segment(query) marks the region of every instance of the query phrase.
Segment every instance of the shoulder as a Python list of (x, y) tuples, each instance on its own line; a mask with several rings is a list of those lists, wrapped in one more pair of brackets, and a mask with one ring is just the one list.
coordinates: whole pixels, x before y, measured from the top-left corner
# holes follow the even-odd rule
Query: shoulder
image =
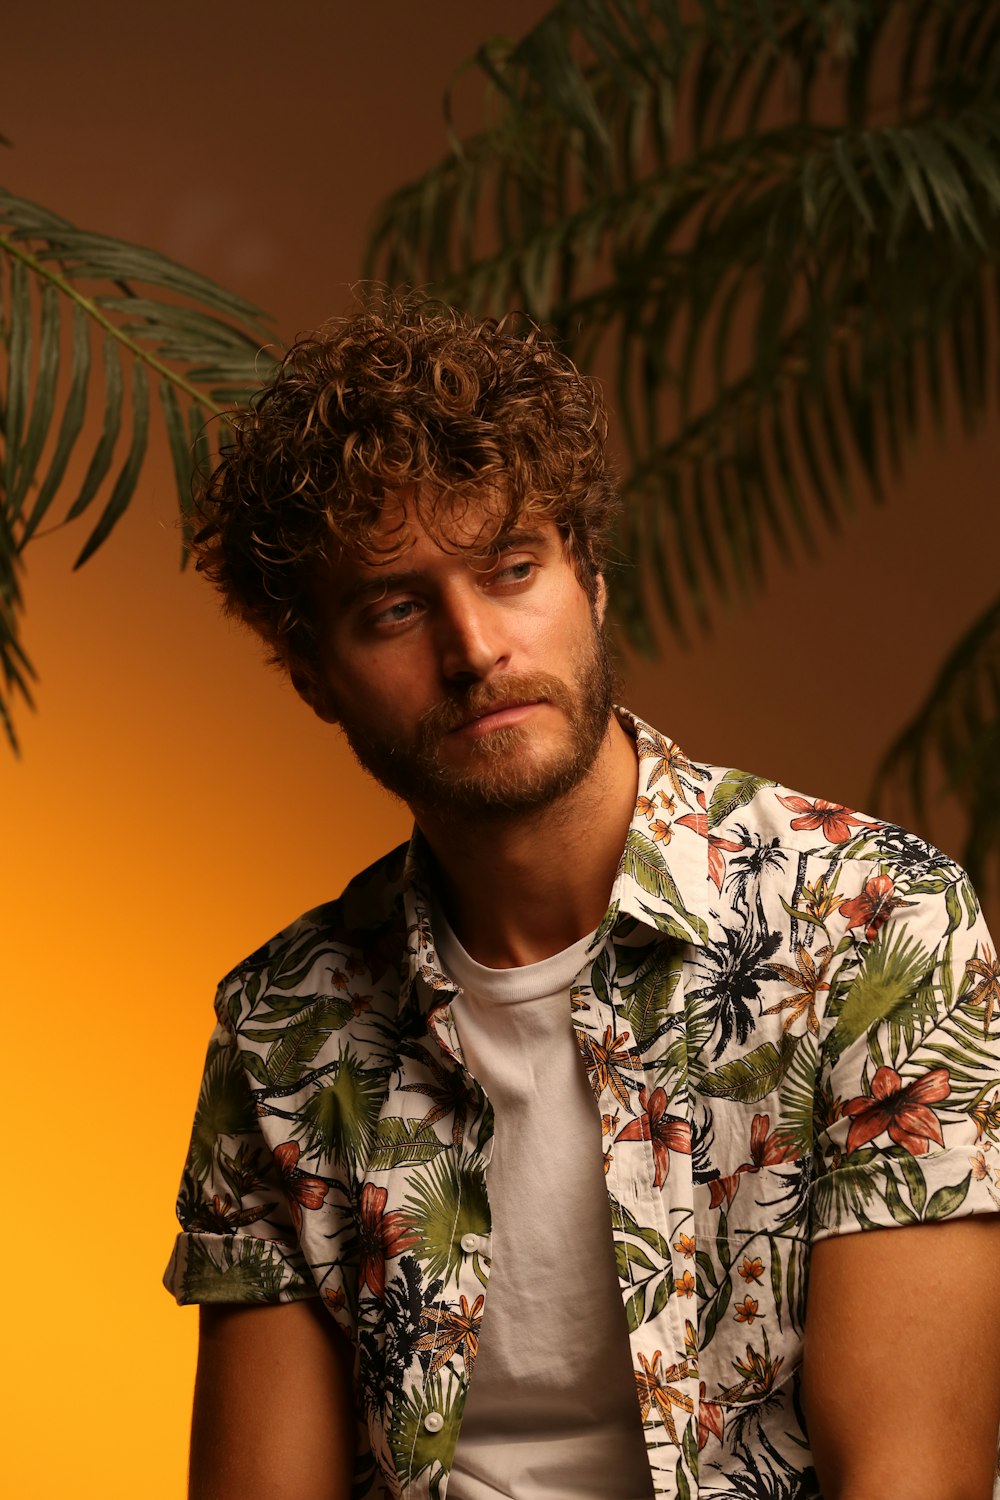
[(406, 949), (406, 925), (403, 909), (403, 878), (408, 845), (403, 843), (354, 877), (339, 897), (310, 909), (266, 941), (224, 975), (217, 988), (216, 1007), (220, 1022), (230, 1029), (246, 1009), (255, 1005), (265, 992), (282, 992), (287, 1000), (287, 1012), (326, 996), (342, 996), (344, 1000), (386, 980), (396, 985)]
[(839, 801), (797, 791), (770, 777), (736, 768), (690, 762), (700, 788), (710, 836), (747, 845), (766, 842), (792, 856), (817, 859), (829, 865), (893, 865), (901, 874), (916, 880), (936, 870), (961, 871), (957, 863), (925, 839), (889, 821), (851, 807)]
[(1000, 968), (972, 883), (961, 865), (923, 838), (895, 824), (828, 799), (797, 792), (770, 778), (735, 769), (691, 762), (709, 845), (709, 875), (715, 887), (708, 926), (724, 954), (734, 935), (755, 924), (778, 975), (793, 982), (806, 948), (831, 966), (826, 980), (841, 994), (860, 980), (884, 997), (915, 985), (931, 985), (942, 1005), (965, 1004), (973, 1016), (985, 1014), (984, 985), (1000, 986)]

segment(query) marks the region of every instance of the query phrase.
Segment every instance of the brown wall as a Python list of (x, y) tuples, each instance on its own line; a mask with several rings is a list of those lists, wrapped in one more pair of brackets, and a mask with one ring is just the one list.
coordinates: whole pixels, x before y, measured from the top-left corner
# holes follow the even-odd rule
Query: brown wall
[[(82, 537), (58, 532), (29, 551), (27, 641), (41, 674), (38, 716), (21, 715), (23, 762), (0, 756), (5, 815), (5, 1048), (16, 1097), (8, 1113), (8, 1328), (18, 1349), (5, 1374), (4, 1408), (15, 1443), (5, 1476), (18, 1500), (71, 1495), (77, 1500), (176, 1500), (181, 1494), (196, 1314), (177, 1310), (157, 1285), (174, 1233), (171, 1212), (218, 974), (300, 910), (337, 892), (353, 871), (406, 834), (406, 816), (360, 776), (335, 733), (312, 718), (285, 685), (261, 666), (253, 643), (224, 623), (200, 581), (179, 573), (170, 475), (162, 445), (154, 450), (139, 499), (105, 551), (76, 576), (68, 570)], [(546, 9), (540, 0), (430, 5), (263, 4), (138, 6), (99, 0), (87, 8), (46, 0), (5, 16), (2, 129), (17, 145), (0, 158), (6, 184), (87, 226), (152, 244), (226, 283), (272, 311), (285, 338), (346, 305), (372, 210), (383, 194), (435, 160), (444, 146), (439, 100), (451, 72), (489, 32), (521, 32)], [(881, 512), (865, 508), (840, 540), (774, 569), (767, 598), (720, 621), (712, 641), (627, 672), (627, 701), (697, 754), (767, 772), (809, 792), (863, 806), (875, 760), (897, 724), (913, 709), (949, 644), (997, 589), (995, 479), (1000, 462), (1000, 426), (968, 443), (954, 429), (945, 448), (928, 432), (904, 485)]]

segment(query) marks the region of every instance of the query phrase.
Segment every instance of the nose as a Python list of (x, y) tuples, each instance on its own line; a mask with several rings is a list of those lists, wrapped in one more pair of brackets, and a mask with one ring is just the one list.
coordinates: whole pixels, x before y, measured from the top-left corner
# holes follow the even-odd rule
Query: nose
[(466, 685), (485, 680), (504, 667), (509, 659), (509, 649), (503, 629), (502, 611), (498, 610), (474, 588), (460, 588), (441, 600), (438, 616), (438, 646), (442, 677), (451, 684)]

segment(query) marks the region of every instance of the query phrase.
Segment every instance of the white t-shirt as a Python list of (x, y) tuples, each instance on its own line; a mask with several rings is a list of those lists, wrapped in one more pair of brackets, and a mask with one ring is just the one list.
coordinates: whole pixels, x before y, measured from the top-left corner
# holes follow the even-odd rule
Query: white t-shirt
[(492, 1265), (478, 1353), (448, 1488), (450, 1500), (644, 1500), (652, 1496), (622, 1299), (614, 1263), (610, 1210), (603, 1171), (600, 1117), (571, 1028), (570, 989), (585, 963), (590, 937), (539, 963), (504, 971), (483, 967), (466, 953), (438, 911), (433, 926), (442, 966), (464, 990), (452, 1007), (466, 1064), (485, 1089), (495, 1114), (495, 1138), (487, 1179), (492, 1215)]

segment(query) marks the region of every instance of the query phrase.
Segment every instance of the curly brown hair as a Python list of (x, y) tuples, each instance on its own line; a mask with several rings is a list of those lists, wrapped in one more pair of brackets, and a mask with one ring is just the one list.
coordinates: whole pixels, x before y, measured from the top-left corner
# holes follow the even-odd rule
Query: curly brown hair
[(405, 544), (402, 529), (385, 537), (387, 501), (404, 496), (422, 524), (440, 545), (452, 545), (448, 526), (461, 516), (461, 500), (489, 498), (490, 533), (477, 542), (487, 548), (505, 530), (528, 515), (552, 521), (561, 530), (585, 588), (593, 598), (617, 504), (604, 453), (608, 421), (599, 389), (526, 318), (480, 319), (420, 295), (369, 294), (360, 310), (296, 342), (248, 408), (235, 416), (233, 434), (196, 502), (203, 525), (192, 543), (198, 568), (220, 589), (228, 610), (256, 630), (299, 685), (318, 682), (317, 582), (321, 565), (342, 550), (370, 561), (395, 557)]

